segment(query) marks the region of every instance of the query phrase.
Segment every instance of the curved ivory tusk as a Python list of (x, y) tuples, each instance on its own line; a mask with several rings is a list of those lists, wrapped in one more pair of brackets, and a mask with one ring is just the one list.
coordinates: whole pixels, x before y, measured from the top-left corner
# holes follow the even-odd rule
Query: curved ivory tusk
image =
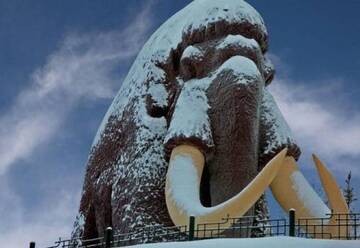
[[(338, 216), (334, 215), (326, 222), (321, 223), (321, 220), (315, 218), (327, 218), (331, 211), (322, 200), (310, 185), (299, 170), (293, 157), (286, 157), (284, 161), (284, 165), (270, 185), (273, 195), (284, 210), (287, 211), (291, 208), (296, 209), (296, 219), (314, 218), (314, 219), (307, 221), (307, 225), (314, 229), (311, 225), (318, 225), (317, 230), (307, 230), (310, 234), (322, 232), (324, 235), (314, 235), (318, 238), (329, 238), (329, 234), (333, 237), (343, 237), (346, 233), (345, 227), (331, 226), (339, 224)], [(348, 209), (344, 206), (345, 202), (342, 195), (341, 191), (337, 185), (335, 179), (321, 162), (315, 156), (314, 159), (321, 181), (329, 200), (333, 213), (348, 213)], [(320, 227), (323, 223), (324, 227)]]
[(333, 176), (326, 167), (319, 159), (316, 155), (313, 154), (313, 159), (315, 164), (322, 184), (331, 208), (334, 213), (349, 213), (349, 210), (347, 204), (343, 195), (334, 177)]
[[(167, 208), (173, 223), (178, 226), (187, 225), (190, 216), (196, 216), (196, 223), (222, 222), (223, 218), (230, 216), (239, 217), (246, 213), (260, 197), (275, 177), (281, 166), (286, 155), (287, 149), (285, 149), (272, 159), (254, 179), (239, 193), (230, 199), (216, 206), (210, 207), (204, 207), (200, 201), (200, 183), (204, 165), (204, 156), (197, 148), (187, 145), (182, 145), (173, 149), (167, 174), (165, 191)], [(222, 227), (226, 228), (230, 227), (231, 223), (225, 223)], [(201, 235), (207, 235), (202, 233)]]
[(320, 160), (317, 156), (313, 154), (313, 160), (317, 169), (323, 188), (327, 196), (328, 202), (333, 214), (329, 222), (328, 232), (332, 234), (332, 235), (341, 239), (348, 237), (349, 231), (347, 226), (349, 221), (347, 215), (340, 215), (343, 214), (349, 214), (349, 210), (346, 202), (341, 190), (336, 181), (336, 180), (326, 167)]

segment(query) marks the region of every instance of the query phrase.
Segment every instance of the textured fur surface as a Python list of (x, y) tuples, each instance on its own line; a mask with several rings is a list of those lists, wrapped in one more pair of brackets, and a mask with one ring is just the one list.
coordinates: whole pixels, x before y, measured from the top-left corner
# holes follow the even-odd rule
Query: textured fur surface
[(118, 232), (123, 233), (131, 231), (138, 227), (159, 224), (167, 226), (173, 225), (168, 215), (165, 200), (164, 187), (169, 155), (173, 147), (180, 144), (191, 144), (198, 147), (206, 156), (206, 170), (202, 179), (201, 196), (204, 205), (212, 205), (220, 203), (243, 189), (263, 165), (275, 154), (286, 146), (290, 147), (289, 153), (298, 158), (300, 154), (286, 123), (266, 87), (270, 83), (273, 76), (273, 68), (264, 55), (267, 49), (267, 35), (265, 26), (259, 14), (250, 6), (242, 0), (226, 0), (222, 1), (196, 0), (177, 13), (166, 22), (153, 34), (140, 52), (103, 120), (90, 152), (78, 217), (75, 223), (73, 236), (82, 236), (86, 238), (101, 236), (107, 226), (112, 226)]

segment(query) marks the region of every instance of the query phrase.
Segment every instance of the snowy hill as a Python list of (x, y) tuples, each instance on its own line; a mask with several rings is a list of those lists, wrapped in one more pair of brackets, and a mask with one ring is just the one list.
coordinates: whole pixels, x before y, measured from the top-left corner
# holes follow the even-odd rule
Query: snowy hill
[(352, 241), (328, 240), (302, 239), (304, 238), (277, 237), (270, 237), (268, 238), (228, 239), (216, 239), (196, 241), (186, 242), (173, 242), (163, 243), (147, 244), (132, 246), (128, 246), (134, 248), (136, 247), (141, 248), (182, 248), (224, 248), (222, 247), (231, 248), (289, 248), (356, 248), (360, 247), (360, 240)]

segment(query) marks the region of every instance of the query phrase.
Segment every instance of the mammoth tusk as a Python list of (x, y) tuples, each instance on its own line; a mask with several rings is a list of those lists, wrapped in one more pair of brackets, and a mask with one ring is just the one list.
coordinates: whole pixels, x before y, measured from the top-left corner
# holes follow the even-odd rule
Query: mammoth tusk
[(287, 211), (292, 208), (296, 209), (296, 217), (326, 217), (326, 213), (327, 214), (331, 213), (330, 209), (325, 205), (321, 199), (313, 189), (305, 178), (299, 170), (293, 157), (286, 157), (284, 161), (284, 165), (270, 185), (270, 187), (275, 198), (284, 210)]
[[(325, 218), (332, 213), (348, 213), (348, 209), (342, 194), (334, 178), (327, 169), (316, 156), (313, 156), (317, 170), (321, 179), (322, 184), (328, 197), (329, 203), (333, 211), (331, 211), (322, 200), (310, 185), (299, 170), (293, 157), (286, 157), (284, 161), (284, 165), (270, 185), (273, 195), (284, 210), (287, 211), (291, 208), (296, 209), (296, 220), (314, 218), (307, 221), (307, 225), (316, 229), (315, 225), (325, 225), (322, 229), (323, 235), (314, 235), (318, 238), (329, 238), (329, 234), (333, 237), (344, 237), (347, 232), (344, 227), (334, 226), (339, 224), (339, 218), (334, 214), (326, 223), (317, 218)], [(306, 231), (316, 233), (315, 230), (308, 230)]]
[[(200, 183), (205, 161), (203, 154), (195, 147), (188, 145), (180, 145), (172, 150), (169, 166), (166, 178), (165, 195), (166, 193), (166, 203), (169, 214), (174, 224), (178, 226), (187, 225), (190, 216), (195, 216), (197, 223), (214, 222), (221, 222), (227, 216), (239, 217), (245, 214), (261, 196), (275, 177), (279, 170), (287, 153), (287, 149), (283, 150), (271, 160), (253, 180), (239, 193), (230, 199), (216, 206), (210, 207), (204, 207), (200, 201)], [(222, 227), (226, 228), (230, 227), (231, 223), (225, 223)], [(201, 235), (207, 235), (202, 233)]]
[(316, 155), (313, 154), (313, 159), (319, 175), (322, 184), (331, 208), (334, 213), (349, 213), (349, 210), (347, 204), (343, 195), (334, 177), (333, 176), (326, 167), (319, 159)]
[(348, 218), (349, 210), (347, 204), (343, 195), (340, 188), (337, 183), (336, 180), (326, 167), (319, 159), (316, 155), (313, 154), (313, 160), (317, 169), (323, 188), (327, 196), (328, 201), (334, 215), (332, 215), (329, 221), (329, 226), (327, 232), (331, 234), (333, 237), (337, 237), (341, 239), (348, 237), (348, 232), (349, 230), (347, 226), (349, 221)]

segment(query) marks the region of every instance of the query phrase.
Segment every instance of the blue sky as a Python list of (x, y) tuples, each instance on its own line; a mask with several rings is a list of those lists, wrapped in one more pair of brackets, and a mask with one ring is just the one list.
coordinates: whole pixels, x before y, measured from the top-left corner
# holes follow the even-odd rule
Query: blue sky
[[(159, 25), (190, 1), (174, 0), (110, 1), (38, 1), (0, 0), (0, 86), (0, 243), (7, 242), (10, 247), (19, 247), (33, 239), (46, 244), (60, 236), (68, 236), (77, 210), (87, 157), (92, 140), (103, 116), (141, 46)], [(328, 164), (342, 185), (347, 171), (352, 170), (354, 175), (354, 185), (360, 199), (360, 88), (359, 84), (360, 68), (360, 18), (357, 12), (360, 8), (360, 1), (354, 0), (341, 1), (285, 0), (268, 1), (260, 0), (248, 0), (262, 14), (270, 34), (270, 55), (277, 68), (276, 80), (272, 84), (271, 89), (304, 151), (300, 164), (304, 173), (316, 189), (320, 191), (318, 180), (310, 159), (311, 152), (315, 152)], [(273, 215), (280, 215), (278, 207), (270, 198)], [(355, 207), (360, 210), (359, 201)]]

